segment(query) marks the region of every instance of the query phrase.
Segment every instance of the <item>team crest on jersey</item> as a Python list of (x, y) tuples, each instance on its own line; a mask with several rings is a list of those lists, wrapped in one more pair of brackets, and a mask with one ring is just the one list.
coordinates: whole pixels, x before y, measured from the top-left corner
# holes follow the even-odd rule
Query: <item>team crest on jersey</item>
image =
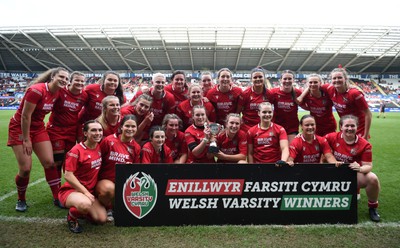
[(126, 147), (129, 154), (133, 154), (133, 149), (130, 147), (128, 146)]
[(99, 94), (96, 94), (96, 98), (99, 98)]
[(356, 148), (352, 148), (350, 151), (350, 152), (352, 155), (356, 155), (357, 153), (357, 149)]
[(272, 132), (269, 132), (269, 136), (274, 136), (274, 132), (270, 131)]
[(231, 102), (234, 98), (232, 94), (229, 94), (229, 100), (231, 100)]
[(55, 148), (57, 148), (61, 147), (61, 145), (59, 141), (56, 141), (54, 144)]
[(343, 101), (346, 102), (348, 102), (348, 99), (345, 97), (343, 97)]
[(336, 147), (339, 147), (340, 144), (338, 143), (336, 143)]
[(111, 141), (110, 144), (112, 147), (114, 145), (114, 141)]
[[(138, 172), (129, 177), (126, 181), (123, 187), (123, 198), (124, 204), (128, 211), (134, 216), (139, 219), (141, 219), (151, 212), (155, 205), (157, 198), (157, 185), (152, 177), (142, 172)], [(139, 177), (140, 173), (143, 176)]]
[(315, 150), (317, 151), (321, 150), (320, 149), (318, 145), (315, 145)]
[(101, 158), (102, 155), (101, 152), (99, 150), (98, 154)]

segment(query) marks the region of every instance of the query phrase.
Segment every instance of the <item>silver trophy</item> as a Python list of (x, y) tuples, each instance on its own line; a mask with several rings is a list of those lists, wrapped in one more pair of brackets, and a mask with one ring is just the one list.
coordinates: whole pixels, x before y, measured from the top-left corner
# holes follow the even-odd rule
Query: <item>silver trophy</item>
[(215, 137), (223, 128), (220, 124), (216, 123), (213, 123), (209, 124), (210, 131), (212, 135), (211, 142), (209, 146), (208, 151), (210, 153), (218, 153), (219, 151), (219, 149), (216, 142)]

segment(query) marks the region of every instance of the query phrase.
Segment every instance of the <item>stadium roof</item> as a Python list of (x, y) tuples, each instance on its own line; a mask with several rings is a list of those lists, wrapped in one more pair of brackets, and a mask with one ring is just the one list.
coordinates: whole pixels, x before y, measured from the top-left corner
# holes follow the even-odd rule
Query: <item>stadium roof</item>
[(368, 26), (265, 26), (235, 27), (225, 26), (211, 27), (193, 26), (189, 27), (179, 26), (131, 26), (116, 25), (112, 26), (78, 26), (0, 27), (0, 71), (13, 72), (40, 72), (53, 67), (60, 66), (85, 72), (102, 72), (108, 70), (124, 72), (149, 72), (183, 70), (195, 72), (205, 70), (217, 70), (225, 66), (235, 72), (248, 71), (259, 65), (272, 72), (289, 69), (299, 72), (328, 72), (340, 64), (353, 73), (400, 74), (400, 27)]

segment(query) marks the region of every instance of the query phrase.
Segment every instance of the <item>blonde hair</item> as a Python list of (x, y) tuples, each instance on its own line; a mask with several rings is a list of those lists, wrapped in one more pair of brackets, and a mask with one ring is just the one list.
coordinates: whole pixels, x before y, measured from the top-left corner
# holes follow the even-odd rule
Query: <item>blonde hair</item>
[(30, 86), (34, 84), (45, 82), (50, 82), (52, 78), (61, 71), (64, 71), (68, 73), (69, 75), (69, 71), (66, 69), (62, 67), (58, 67), (56, 68), (48, 69), (48, 70), (40, 74), (38, 77), (33, 80), (32, 81), (29, 85)]
[(101, 115), (96, 119), (102, 126), (104, 131), (108, 129), (108, 125), (107, 124), (108, 122), (106, 118), (106, 114), (107, 108), (109, 104), (109, 102), (113, 100), (117, 100), (119, 104), (119, 100), (118, 97), (109, 95), (111, 96), (106, 96), (102, 101), (102, 111)]

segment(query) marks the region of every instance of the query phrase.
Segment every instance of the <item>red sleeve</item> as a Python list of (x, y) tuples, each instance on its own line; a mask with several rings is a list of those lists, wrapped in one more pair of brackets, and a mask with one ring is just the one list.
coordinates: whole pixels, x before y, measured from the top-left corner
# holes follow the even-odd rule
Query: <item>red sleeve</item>
[(239, 129), (238, 138), (239, 146), (238, 144), (239, 153), (244, 155), (247, 156), (248, 149), (247, 144), (247, 136), (245, 132)]
[(251, 144), (254, 145), (253, 142), (253, 128), (250, 128), (247, 132), (247, 144)]
[(195, 138), (193, 136), (190, 131), (186, 131), (185, 134), (185, 138), (187, 146), (188, 145), (192, 143), (197, 142)]
[(321, 152), (324, 154), (328, 153), (332, 153), (332, 151), (330, 147), (326, 138), (322, 137), (317, 137), (318, 140), (321, 147)]
[(153, 152), (150, 146), (152, 145), (150, 144), (152, 143), (148, 142), (147, 143), (143, 145), (143, 147), (141, 151), (141, 162), (144, 164), (148, 164), (152, 163)]
[(337, 133), (335, 132), (327, 134), (326, 133), (325, 137), (329, 146), (331, 149), (332, 150), (333, 150), (333, 146), (334, 140), (336, 136)]
[(77, 170), (79, 161), (80, 151), (75, 147), (74, 147), (67, 153), (65, 163), (65, 171), (69, 171), (74, 172)]
[(287, 134), (284, 128), (283, 127), (279, 127), (279, 140), (288, 140)]
[(372, 162), (372, 147), (370, 143), (367, 143), (367, 144), (364, 149), (364, 152), (362, 153), (361, 160), (363, 162)]
[(133, 108), (135, 108), (131, 105), (127, 105), (127, 106), (122, 107), (120, 111), (122, 116), (124, 116), (128, 115), (133, 114)]
[(356, 105), (358, 109), (363, 110), (368, 109), (368, 104), (365, 99), (364, 95), (359, 90), (355, 89), (354, 89), (352, 93), (352, 95), (354, 98), (355, 105)]
[(130, 103), (133, 103), (139, 96), (143, 94), (143, 92), (142, 91), (138, 91), (133, 97), (130, 101)]
[(134, 154), (131, 154), (134, 156), (133, 163), (140, 163), (140, 156), (141, 148), (139, 144), (135, 142), (134, 147), (133, 145), (134, 150)]
[(172, 163), (174, 162), (172, 157), (172, 153), (170, 148), (168, 146), (164, 145), (165, 159), (165, 163)]
[(27, 101), (33, 104), (38, 104), (42, 98), (43, 96), (43, 92), (39, 89), (36, 88), (38, 87), (30, 87), (32, 88), (28, 88), (28, 90), (25, 95), (25, 101)]
[(298, 149), (300, 148), (301, 150), (302, 145), (300, 141), (301, 141), (301, 138), (297, 137), (293, 139), (289, 147), (289, 154), (290, 152), (289, 156), (295, 160), (296, 160), (298, 153)]
[(107, 159), (107, 157), (110, 152), (108, 140), (106, 137), (105, 139), (101, 141), (100, 146), (101, 151), (102, 155), (103, 163), (105, 163)]

